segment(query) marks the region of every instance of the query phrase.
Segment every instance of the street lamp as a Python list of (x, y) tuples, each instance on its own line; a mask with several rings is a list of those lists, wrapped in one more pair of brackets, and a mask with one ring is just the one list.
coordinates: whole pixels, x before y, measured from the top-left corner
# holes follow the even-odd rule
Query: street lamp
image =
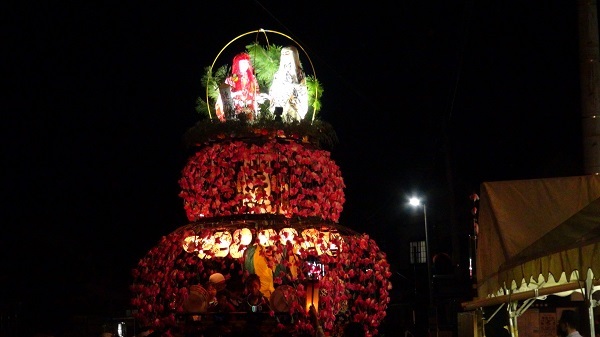
[(414, 207), (418, 207), (422, 205), (423, 209), (424, 218), (425, 240), (426, 255), (427, 265), (428, 281), (429, 303), (430, 307), (434, 306), (433, 305), (432, 285), (431, 264), (430, 251), (429, 247), (428, 230), (427, 219), (426, 204), (421, 202), (420, 198), (414, 197), (409, 198), (409, 204)]

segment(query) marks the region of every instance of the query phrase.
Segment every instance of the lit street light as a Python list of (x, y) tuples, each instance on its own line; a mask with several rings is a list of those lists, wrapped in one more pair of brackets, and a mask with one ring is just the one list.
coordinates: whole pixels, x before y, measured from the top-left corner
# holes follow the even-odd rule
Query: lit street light
[(409, 204), (414, 207), (422, 206), (423, 208), (424, 219), (425, 239), (425, 244), (427, 265), (428, 281), (429, 302), (430, 308), (433, 307), (432, 281), (431, 268), (431, 262), (429, 245), (428, 234), (427, 215), (426, 208), (426, 204), (421, 202), (420, 198), (414, 197), (409, 198)]

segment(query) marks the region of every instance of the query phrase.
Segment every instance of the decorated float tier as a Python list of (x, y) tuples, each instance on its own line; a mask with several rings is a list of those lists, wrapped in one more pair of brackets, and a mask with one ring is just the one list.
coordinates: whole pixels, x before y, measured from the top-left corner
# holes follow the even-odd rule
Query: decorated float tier
[(211, 217), (253, 214), (275, 214), (290, 218), (295, 216), (313, 217), (336, 222), (339, 218), (345, 199), (343, 190), (345, 186), (338, 166), (330, 157), (330, 152), (313, 148), (297, 142), (284, 141), (274, 138), (258, 143), (252, 143), (234, 140), (211, 144), (203, 147), (190, 157), (179, 181), (181, 188), (180, 196), (184, 199), (184, 207), (188, 218), (191, 222)]
[[(385, 309), (389, 303), (390, 269), (385, 254), (369, 236), (355, 232), (345, 227), (316, 219), (298, 219), (292, 220), (279, 216), (256, 216), (209, 219), (181, 227), (166, 236), (140, 260), (133, 272), (135, 281), (132, 287), (134, 297), (132, 301), (139, 309), (137, 316), (144, 324), (174, 335), (185, 325), (182, 318), (190, 312), (184, 308), (195, 285), (203, 285), (215, 271), (225, 276), (229, 292), (244, 298), (242, 282), (250, 274), (260, 275), (262, 293), (270, 300), (269, 312), (283, 312), (294, 319), (278, 325), (273, 330), (298, 335), (304, 333), (314, 335), (314, 326), (308, 310), (311, 305), (315, 307), (322, 327), (333, 336), (340, 336), (344, 325), (351, 321), (362, 322), (367, 336), (376, 336), (381, 323), (386, 314)], [(277, 304), (278, 298), (282, 295), (278, 288), (285, 289), (285, 297), (296, 299), (283, 307)], [(242, 305), (236, 311), (245, 311), (243, 299)]]

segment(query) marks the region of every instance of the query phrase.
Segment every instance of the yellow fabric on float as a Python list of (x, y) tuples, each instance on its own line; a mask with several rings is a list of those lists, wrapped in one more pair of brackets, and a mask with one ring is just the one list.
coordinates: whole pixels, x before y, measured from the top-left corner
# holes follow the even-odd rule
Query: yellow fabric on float
[(256, 250), (254, 254), (253, 260), (254, 266), (254, 272), (260, 277), (261, 285), (261, 293), (269, 299), (274, 290), (273, 275), (273, 270), (268, 267), (267, 261), (265, 257), (265, 252), (263, 247), (257, 244)]

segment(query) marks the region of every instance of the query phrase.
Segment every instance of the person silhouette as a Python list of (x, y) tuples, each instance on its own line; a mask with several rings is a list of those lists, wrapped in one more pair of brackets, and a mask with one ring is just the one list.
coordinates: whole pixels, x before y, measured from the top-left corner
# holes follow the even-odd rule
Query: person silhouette
[(246, 306), (246, 311), (250, 313), (270, 312), (269, 300), (261, 291), (261, 282), (260, 277), (256, 274), (249, 274), (245, 281), (245, 291), (247, 295), (245, 302)]
[(577, 314), (574, 310), (563, 310), (560, 318), (558, 324), (558, 329), (562, 336), (571, 337), (583, 337), (578, 331), (579, 323), (579, 318)]
[(224, 276), (220, 273), (214, 273), (209, 277), (209, 281), (206, 283), (205, 287), (209, 295), (208, 300), (208, 312), (232, 312), (237, 310), (234, 305), (231, 301), (231, 297), (229, 292), (226, 288), (226, 281)]
[(261, 336), (260, 331), (261, 322), (265, 321), (267, 315), (264, 314), (271, 314), (271, 309), (269, 304), (269, 300), (261, 291), (261, 281), (258, 275), (253, 273), (248, 275), (244, 281), (244, 285), (245, 287), (244, 292), (246, 296), (242, 304), (243, 309), (246, 313), (246, 325), (245, 330), (247, 333), (247, 337), (256, 337)]

